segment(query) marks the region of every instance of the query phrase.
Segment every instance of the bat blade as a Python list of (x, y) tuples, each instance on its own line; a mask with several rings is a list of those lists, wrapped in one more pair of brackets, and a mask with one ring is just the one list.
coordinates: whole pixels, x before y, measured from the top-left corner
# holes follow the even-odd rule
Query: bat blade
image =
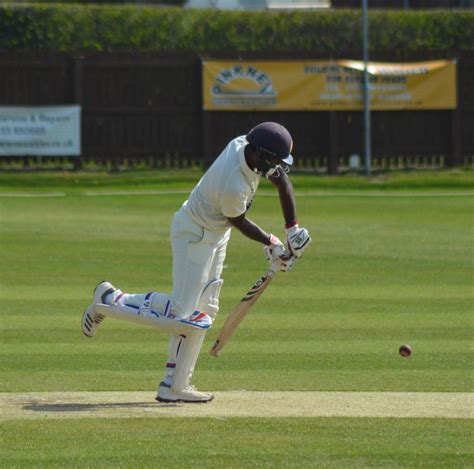
[(210, 351), (210, 354), (215, 357), (219, 356), (223, 348), (243, 319), (268, 286), (273, 278), (275, 270), (272, 267), (257, 281), (241, 300), (239, 303), (229, 315), (224, 323), (220, 332)]

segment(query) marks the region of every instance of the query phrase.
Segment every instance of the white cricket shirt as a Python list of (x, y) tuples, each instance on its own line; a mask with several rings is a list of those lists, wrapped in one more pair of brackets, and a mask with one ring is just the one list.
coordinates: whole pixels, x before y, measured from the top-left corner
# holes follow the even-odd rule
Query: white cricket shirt
[(248, 143), (244, 135), (230, 141), (226, 147), (206, 172), (191, 193), (187, 201), (183, 204), (188, 210), (192, 218), (206, 229), (213, 231), (227, 230), (231, 226), (226, 217), (234, 218), (244, 213), (250, 207), (254, 195), (260, 181), (260, 175), (249, 168), (245, 160), (244, 149)]

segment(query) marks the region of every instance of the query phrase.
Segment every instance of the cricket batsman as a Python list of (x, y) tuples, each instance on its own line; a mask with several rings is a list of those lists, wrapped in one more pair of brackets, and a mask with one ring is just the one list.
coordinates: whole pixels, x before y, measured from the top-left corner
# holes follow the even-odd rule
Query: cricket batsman
[[(173, 261), (173, 286), (171, 294), (152, 292), (141, 294), (130, 294), (124, 293), (107, 281), (99, 283), (94, 291), (92, 304), (88, 306), (82, 317), (82, 332), (92, 338), (105, 317), (112, 317), (157, 327), (169, 333), (168, 357), (163, 378), (158, 387), (156, 399), (161, 402), (207, 402), (213, 399), (212, 393), (199, 391), (190, 383), (206, 332), (212, 324), (219, 309), (219, 295), (223, 282), (221, 278), (226, 251), (232, 228), (236, 228), (245, 236), (264, 245), (264, 252), (269, 262), (277, 265), (279, 270), (287, 271), (292, 268), (296, 259), (302, 256), (311, 241), (308, 230), (298, 226), (293, 188), (287, 174), (293, 162), (292, 152), (293, 142), (292, 137), (286, 128), (276, 122), (264, 122), (254, 127), (248, 134), (232, 139), (191, 192), (188, 199), (174, 215), (171, 226), (171, 234)], [(247, 218), (247, 214), (262, 176), (268, 178), (278, 191), (286, 232), (285, 243)]]

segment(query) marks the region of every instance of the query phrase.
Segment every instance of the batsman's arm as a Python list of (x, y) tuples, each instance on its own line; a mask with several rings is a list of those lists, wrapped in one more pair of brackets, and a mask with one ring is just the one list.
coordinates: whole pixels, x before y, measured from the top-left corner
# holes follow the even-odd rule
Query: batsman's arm
[(281, 206), (284, 219), (285, 219), (285, 224), (290, 224), (296, 221), (296, 205), (293, 187), (291, 182), (288, 176), (285, 171), (279, 170), (273, 175), (268, 178), (271, 183), (275, 186), (278, 191)]
[(245, 217), (245, 213), (238, 217), (232, 218), (228, 218), (229, 222), (246, 236), (249, 238), (262, 243), (265, 245), (264, 251), (267, 258), (271, 263), (275, 262), (278, 266), (279, 270), (291, 270), (294, 263), (283, 244), (277, 237), (272, 234), (268, 234), (253, 222)]
[(270, 234), (265, 231), (252, 221), (246, 218), (245, 213), (235, 218), (228, 218), (230, 224), (241, 232), (245, 236), (253, 240), (261, 243), (267, 245), (269, 244)]
[(287, 251), (296, 258), (301, 257), (311, 242), (311, 237), (307, 229), (299, 226), (296, 216), (296, 205), (292, 183), (284, 171), (278, 171), (275, 175), (269, 178), (270, 182), (278, 189), (283, 214), (285, 221), (285, 227), (287, 235), (286, 243)]

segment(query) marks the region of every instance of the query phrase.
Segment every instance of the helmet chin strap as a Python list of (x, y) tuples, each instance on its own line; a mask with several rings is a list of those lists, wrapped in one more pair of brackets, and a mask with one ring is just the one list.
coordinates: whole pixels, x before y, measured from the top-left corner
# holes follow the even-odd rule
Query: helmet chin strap
[(262, 176), (266, 177), (267, 179), (272, 176), (276, 174), (278, 178), (280, 170), (284, 171), (285, 173), (289, 173), (290, 167), (284, 163), (273, 166), (267, 162), (268, 161), (263, 160), (263, 165), (261, 159), (259, 158), (254, 169), (254, 172), (258, 173)]

